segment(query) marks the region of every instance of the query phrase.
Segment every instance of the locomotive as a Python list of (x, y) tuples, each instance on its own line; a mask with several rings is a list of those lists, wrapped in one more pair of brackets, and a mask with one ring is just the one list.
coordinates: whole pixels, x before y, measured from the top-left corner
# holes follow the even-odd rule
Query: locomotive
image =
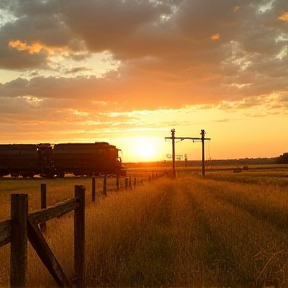
[(8, 175), (15, 177), (21, 176), (25, 178), (31, 178), (35, 175), (52, 178), (55, 177), (63, 177), (67, 174), (72, 174), (76, 176), (111, 175), (126, 176), (126, 168), (122, 165), (122, 161), (118, 154), (121, 150), (106, 142), (96, 142), (94, 143), (61, 143), (53, 145), (49, 143), (31, 144), (0, 144), (0, 177)]

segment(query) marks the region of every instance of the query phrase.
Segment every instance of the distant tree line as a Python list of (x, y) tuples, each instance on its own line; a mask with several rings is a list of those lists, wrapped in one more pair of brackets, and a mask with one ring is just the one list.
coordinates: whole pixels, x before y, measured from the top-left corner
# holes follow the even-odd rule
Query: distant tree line
[(284, 153), (278, 157), (276, 159), (276, 163), (281, 164), (288, 164), (288, 152)]

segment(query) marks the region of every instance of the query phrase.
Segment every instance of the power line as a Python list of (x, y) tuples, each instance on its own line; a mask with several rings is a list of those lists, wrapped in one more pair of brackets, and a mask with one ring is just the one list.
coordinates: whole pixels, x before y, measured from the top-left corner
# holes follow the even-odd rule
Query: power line
[(211, 138), (206, 138), (205, 135), (206, 134), (205, 130), (201, 130), (201, 134), (200, 132), (201, 137), (175, 137), (175, 129), (171, 129), (171, 137), (165, 137), (165, 140), (171, 139), (172, 141), (172, 153), (173, 171), (173, 177), (176, 177), (175, 160), (175, 139), (183, 141), (184, 140), (192, 140), (194, 144), (194, 141), (201, 141), (202, 143), (202, 176), (205, 176), (205, 146), (204, 142), (207, 140), (211, 140)]

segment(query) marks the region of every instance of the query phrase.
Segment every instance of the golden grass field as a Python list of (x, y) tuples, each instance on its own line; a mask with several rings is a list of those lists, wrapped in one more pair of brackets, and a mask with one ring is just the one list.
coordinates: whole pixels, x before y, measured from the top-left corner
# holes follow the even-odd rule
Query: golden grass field
[[(198, 171), (183, 168), (179, 170), (177, 179), (162, 177), (126, 190), (112, 191), (115, 187), (115, 179), (108, 179), (108, 197), (102, 197), (102, 179), (96, 179), (97, 203), (91, 202), (91, 178), (37, 179), (0, 179), (0, 221), (8, 219), (10, 214), (10, 193), (29, 193), (29, 212), (38, 210), (40, 206), (40, 183), (46, 183), (48, 206), (74, 196), (74, 185), (84, 185), (86, 190), (86, 287), (270, 287), (288, 287), (288, 166), (270, 168), (252, 169), (234, 174), (231, 169), (208, 171), (204, 179)], [(73, 278), (73, 214), (69, 213), (62, 218), (49, 221), (46, 239), (67, 275)], [(45, 269), (30, 245), (28, 245), (28, 272), (27, 287), (56, 287), (55, 282)], [(7, 287), (9, 283), (9, 244), (0, 248), (0, 287)], [(139, 178), (141, 173), (136, 169), (130, 173)], [(145, 170), (145, 177), (151, 174)]]

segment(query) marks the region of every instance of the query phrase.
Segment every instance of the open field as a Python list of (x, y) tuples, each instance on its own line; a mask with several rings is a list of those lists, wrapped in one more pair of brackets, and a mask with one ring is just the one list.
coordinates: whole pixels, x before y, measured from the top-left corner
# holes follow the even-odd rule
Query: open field
[[(10, 193), (29, 193), (30, 212), (40, 208), (40, 183), (47, 183), (48, 206), (73, 196), (74, 185), (83, 185), (87, 186), (86, 205), (86, 282), (88, 287), (181, 287), (263, 287), (267, 286), (288, 287), (288, 167), (270, 167), (263, 169), (250, 169), (237, 174), (230, 171), (207, 171), (206, 178), (201, 177), (198, 172), (190, 169), (179, 169), (177, 179), (159, 178), (151, 183), (147, 181), (136, 189), (117, 192), (109, 192), (107, 198), (101, 197), (101, 182), (96, 180), (97, 203), (91, 203), (91, 178), (75, 178), (53, 179), (15, 179), (0, 179), (1, 221), (9, 217)], [(48, 224), (48, 232), (45, 237), (68, 276), (73, 277), (73, 217), (69, 214), (59, 219), (52, 220)], [(28, 264), (28, 287), (52, 287), (56, 284), (45, 269), (32, 248), (28, 246), (29, 253)], [(9, 282), (9, 245), (0, 248), (0, 256), (3, 260), (0, 264), (0, 284), (5, 288)], [(139, 174), (136, 168), (133, 175)], [(115, 187), (114, 181), (110, 187)]]
[[(41, 183), (46, 184), (47, 188), (47, 206), (51, 206), (63, 200), (73, 198), (74, 196), (74, 185), (84, 185), (86, 188), (87, 201), (91, 203), (92, 177), (70, 177), (51, 179), (37, 177), (30, 179), (4, 177), (0, 179), (0, 203), (10, 203), (10, 197), (11, 193), (25, 193), (29, 195), (29, 211), (33, 212), (40, 209), (41, 201), (41, 192), (40, 194)], [(103, 177), (96, 177), (96, 190), (96, 197), (99, 197), (103, 195)], [(109, 191), (116, 188), (116, 179), (107, 177), (107, 190)], [(9, 209), (0, 209), (0, 220), (7, 219), (10, 215), (10, 206)], [(120, 187), (124, 187), (125, 178), (120, 178)]]

